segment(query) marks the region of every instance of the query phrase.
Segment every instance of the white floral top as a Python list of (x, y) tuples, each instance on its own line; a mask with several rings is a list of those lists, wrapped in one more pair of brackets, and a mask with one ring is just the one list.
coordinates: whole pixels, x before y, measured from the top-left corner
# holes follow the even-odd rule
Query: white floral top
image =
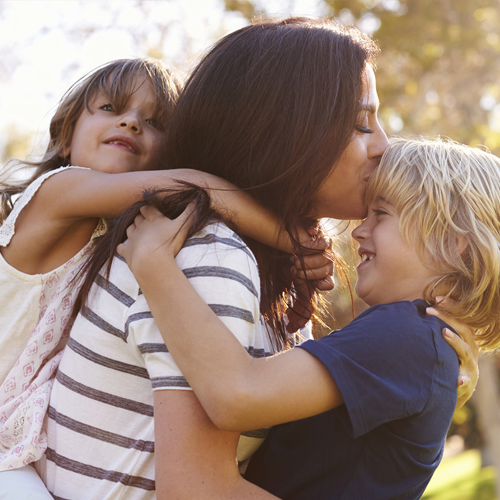
[[(68, 322), (81, 283), (74, 283), (74, 279), (91, 252), (93, 239), (103, 233), (105, 226), (100, 223), (90, 242), (70, 260), (58, 268), (46, 274), (29, 275), (21, 272), (8, 264), (0, 254), (0, 382), (0, 471), (18, 468), (39, 459), (46, 449), (47, 441), (42, 426), (47, 409), (55, 371), (57, 367), (71, 327)], [(37, 179), (28, 187), (17, 201), (12, 212), (0, 228), (0, 246), (8, 246), (15, 231), (15, 223), (19, 214), (47, 178), (63, 170), (80, 167), (64, 167), (46, 173)]]

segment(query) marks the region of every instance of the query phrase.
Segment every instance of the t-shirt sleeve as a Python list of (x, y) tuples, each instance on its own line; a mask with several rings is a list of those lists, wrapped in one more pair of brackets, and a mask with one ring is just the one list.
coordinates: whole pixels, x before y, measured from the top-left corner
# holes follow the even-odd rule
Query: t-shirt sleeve
[(336, 383), (343, 397), (345, 406), (340, 406), (338, 410), (347, 429), (353, 437), (358, 437), (386, 422), (407, 417), (423, 410), (429, 398), (432, 388), (432, 378), (436, 360), (433, 331), (420, 320), (416, 309), (410, 301), (376, 306), (344, 328), (317, 341), (308, 341), (298, 347), (306, 350), (317, 358), (326, 366)]
[[(259, 305), (260, 283), (256, 260), (251, 252), (241, 239), (225, 226), (218, 224), (209, 226), (189, 240), (178, 254), (176, 261), (197, 292), (251, 354), (267, 351), (261, 335), (256, 335), (256, 330), (263, 329), (259, 322)], [(162, 389), (191, 389), (169, 352), (153, 319), (144, 296), (140, 295), (130, 312), (130, 317), (135, 320), (130, 323), (130, 332), (144, 361), (152, 382), (153, 390)], [(198, 334), (203, 335), (202, 329)]]

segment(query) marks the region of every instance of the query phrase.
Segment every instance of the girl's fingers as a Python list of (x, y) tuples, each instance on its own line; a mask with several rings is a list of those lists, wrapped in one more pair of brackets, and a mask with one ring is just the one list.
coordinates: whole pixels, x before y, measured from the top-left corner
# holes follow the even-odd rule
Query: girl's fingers
[[(313, 269), (322, 267), (326, 265), (331, 265), (333, 269), (332, 255), (327, 254), (323, 253), (322, 254), (310, 255), (304, 257), (304, 264), (307, 269)], [(303, 269), (302, 263), (298, 257), (292, 256), (290, 259), (291, 263), (298, 269)]]
[(165, 217), (164, 215), (159, 212), (156, 208), (150, 205), (143, 205), (140, 209), (141, 215), (145, 218), (143, 219), (153, 220), (160, 217)]
[(301, 247), (315, 251), (324, 251), (327, 249), (332, 248), (332, 239), (330, 238), (318, 237), (319, 238), (302, 243)]
[(326, 291), (333, 290), (335, 286), (335, 284), (334, 280), (332, 276), (327, 276), (326, 278), (319, 280), (317, 280), (316, 285), (316, 289), (322, 291)]
[(292, 274), (294, 278), (306, 280), (321, 280), (333, 275), (333, 262), (328, 262), (327, 264), (317, 268), (310, 268), (304, 271), (296, 268), (294, 265), (292, 268)]

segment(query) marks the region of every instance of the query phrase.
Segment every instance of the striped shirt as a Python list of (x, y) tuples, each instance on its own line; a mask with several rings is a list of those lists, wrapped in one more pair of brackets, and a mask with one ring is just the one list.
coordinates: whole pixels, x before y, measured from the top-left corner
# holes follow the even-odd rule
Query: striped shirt
[[(125, 261), (117, 255), (113, 262), (109, 282), (102, 275), (94, 282), (88, 310), (77, 317), (55, 380), (48, 416), (48, 450), (39, 465), (41, 475), (56, 500), (115, 499), (146, 500), (155, 499), (153, 390), (191, 390), (169, 353), (157, 328), (145, 299)], [(260, 320), (259, 308), (260, 284), (256, 259), (240, 238), (222, 224), (214, 224), (207, 227), (188, 241), (178, 255), (176, 261), (200, 295), (254, 357), (270, 355), (272, 350), (267, 333)], [(260, 444), (263, 437), (260, 430), (250, 434), (243, 445), (248, 448), (248, 441)]]

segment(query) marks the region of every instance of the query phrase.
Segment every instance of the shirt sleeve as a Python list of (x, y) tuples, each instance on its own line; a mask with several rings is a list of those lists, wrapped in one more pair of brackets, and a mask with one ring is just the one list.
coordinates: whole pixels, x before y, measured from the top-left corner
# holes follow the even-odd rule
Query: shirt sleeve
[[(263, 328), (259, 321), (260, 282), (256, 260), (251, 252), (241, 239), (224, 225), (217, 224), (209, 226), (189, 240), (178, 254), (176, 261), (197, 292), (251, 354), (269, 351), (263, 337)], [(153, 390), (162, 389), (191, 389), (169, 352), (154, 321), (144, 296), (140, 295), (129, 313), (130, 332), (144, 361), (147, 370), (151, 379)], [(203, 330), (198, 333), (203, 336)]]
[(386, 422), (406, 417), (422, 411), (429, 399), (432, 389), (433, 373), (437, 358), (432, 329), (421, 320), (416, 309), (410, 301), (373, 307), (344, 328), (317, 341), (308, 341), (300, 346), (316, 357), (326, 366), (336, 383), (343, 397), (345, 406), (338, 407), (341, 417), (347, 429), (354, 438), (358, 437)]

